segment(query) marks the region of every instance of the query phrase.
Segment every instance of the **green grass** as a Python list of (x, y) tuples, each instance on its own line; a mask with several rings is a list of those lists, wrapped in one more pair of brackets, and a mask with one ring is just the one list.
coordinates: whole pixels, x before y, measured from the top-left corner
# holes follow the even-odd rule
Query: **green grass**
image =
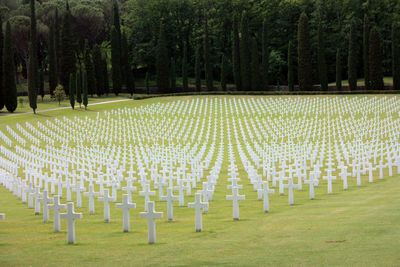
[[(130, 265), (177, 266), (224, 265), (247, 266), (400, 266), (400, 199), (399, 194), (400, 180), (398, 175), (369, 184), (367, 177), (363, 177), (363, 187), (357, 187), (354, 178), (349, 179), (349, 191), (343, 191), (340, 179), (334, 182), (333, 195), (326, 195), (326, 182), (322, 180), (316, 191), (316, 200), (308, 200), (308, 186), (303, 185), (303, 191), (295, 193), (295, 206), (288, 206), (287, 194), (281, 197), (277, 192), (270, 196), (271, 213), (263, 214), (262, 201), (257, 201), (257, 194), (253, 190), (240, 163), (238, 176), (243, 178), (241, 182), (245, 187), (240, 193), (246, 195), (246, 200), (240, 202), (240, 221), (232, 221), (232, 201), (226, 201), (224, 196), (230, 193), (226, 188), (228, 175), (227, 170), (222, 168), (219, 181), (208, 214), (203, 214), (203, 222), (204, 232), (196, 234), (194, 226), (194, 209), (180, 208), (176, 201), (174, 207), (175, 222), (167, 222), (166, 217), (166, 203), (156, 202), (156, 211), (164, 211), (164, 218), (157, 221), (157, 245), (147, 245), (147, 221), (139, 218), (139, 213), (144, 207), (143, 199), (134, 194), (133, 199), (137, 204), (137, 209), (131, 210), (131, 233), (122, 233), (122, 212), (111, 205), (111, 224), (103, 223), (102, 204), (96, 200), (96, 215), (88, 215), (88, 200), (83, 196), (83, 208), (76, 211), (83, 212), (83, 219), (76, 221), (76, 233), (77, 245), (67, 245), (66, 222), (62, 220), (62, 233), (53, 233), (53, 223), (42, 223), (42, 216), (34, 216), (34, 212), (4, 188), (0, 186), (0, 212), (6, 213), (6, 221), (0, 221), (0, 266), (89, 266), (100, 265), (123, 266)], [(13, 126), (24, 121), (37, 122), (62, 116), (73, 117), (79, 115), (95, 116), (99, 111), (177, 100), (191, 99), (196, 97), (167, 97), (92, 106), (89, 111), (77, 110), (60, 110), (43, 112), (39, 115), (25, 114), (14, 117), (0, 117), (0, 130), (6, 134), (5, 125)], [(192, 196), (184, 198), (186, 204), (195, 200)], [(121, 200), (121, 191), (117, 199)], [(223, 167), (227, 164), (226, 158)]]

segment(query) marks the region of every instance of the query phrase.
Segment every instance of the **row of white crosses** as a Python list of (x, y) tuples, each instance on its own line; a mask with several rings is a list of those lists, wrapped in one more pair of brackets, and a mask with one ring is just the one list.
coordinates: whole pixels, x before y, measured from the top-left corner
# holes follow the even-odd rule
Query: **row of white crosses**
[[(173, 220), (173, 201), (179, 201), (179, 206), (185, 206), (185, 195), (190, 196), (195, 189), (195, 203), (189, 203), (195, 210), (196, 231), (202, 231), (201, 210), (208, 213), (221, 168), (229, 168), (228, 187), (232, 192), (226, 198), (233, 201), (233, 219), (239, 219), (239, 200), (246, 198), (238, 192), (242, 188), (234, 155), (238, 155), (259, 200), (263, 200), (263, 212), (269, 212), (269, 195), (275, 192), (269, 188), (269, 182), (282, 193), (288, 188), (289, 205), (294, 204), (294, 189), (303, 190), (303, 183), (309, 184), (310, 198), (315, 199), (314, 187), (319, 185), (321, 179), (327, 181), (327, 193), (333, 193), (332, 184), (340, 178), (346, 191), (349, 177), (356, 177), (357, 185), (361, 186), (361, 176), (368, 172), (370, 183), (376, 173), (383, 179), (383, 170), (388, 170), (389, 176), (393, 175), (393, 167), (400, 169), (399, 130), (399, 101), (397, 97), (353, 98), (326, 97), (320, 98), (210, 98), (179, 101), (106, 111), (93, 116), (54, 119), (32, 124), (17, 125), (16, 129), (7, 128), (7, 135), (2, 133), (0, 137), (4, 142), (0, 148), (2, 159), (0, 165), (7, 165), (8, 172), (18, 178), (9, 183), (9, 187), (40, 214), (40, 203), (47, 203), (50, 195), (62, 197), (65, 189), (67, 202), (72, 200), (72, 194), (76, 193), (76, 207), (82, 207), (82, 194), (89, 199), (89, 214), (94, 213), (94, 201), (102, 201), (104, 206), (104, 221), (110, 222), (110, 202), (117, 202), (118, 192), (122, 190), (124, 194), (122, 201), (117, 207), (123, 210), (123, 229), (129, 231), (129, 210), (137, 207), (132, 201), (132, 195), (135, 191), (145, 199), (145, 212), (155, 212), (151, 199), (157, 197), (167, 205), (167, 220)], [(227, 167), (223, 167), (226, 135), (229, 141), (228, 148), (229, 161)], [(366, 110), (375, 117), (358, 119)], [(99, 192), (95, 192), (94, 186), (99, 186)]]

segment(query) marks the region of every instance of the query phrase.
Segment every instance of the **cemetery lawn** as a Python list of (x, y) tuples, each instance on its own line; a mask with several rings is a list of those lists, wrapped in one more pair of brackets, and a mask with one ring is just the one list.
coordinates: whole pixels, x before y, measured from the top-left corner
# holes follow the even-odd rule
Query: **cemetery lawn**
[[(357, 187), (354, 181), (349, 182), (349, 191), (343, 191), (340, 179), (333, 183), (333, 195), (328, 195), (326, 191), (326, 181), (321, 181), (319, 186), (315, 189), (316, 200), (308, 200), (308, 186), (304, 186), (302, 191), (294, 191), (295, 206), (288, 206), (287, 191), (283, 197), (276, 192), (270, 196), (271, 213), (263, 214), (262, 201), (257, 201), (257, 195), (249, 181), (241, 164), (238, 165), (241, 182), (244, 186), (240, 193), (246, 196), (246, 200), (240, 202), (240, 221), (232, 221), (232, 202), (224, 199), (231, 192), (225, 188), (228, 183), (227, 158), (224, 163), (209, 212), (203, 215), (204, 232), (196, 234), (194, 222), (194, 209), (178, 207), (178, 203), (174, 202), (174, 222), (167, 222), (166, 203), (156, 202), (156, 211), (164, 212), (164, 218), (156, 220), (157, 244), (147, 245), (147, 220), (139, 219), (139, 212), (143, 211), (144, 203), (143, 199), (137, 197), (137, 191), (133, 196), (138, 208), (130, 211), (131, 225), (131, 233), (122, 233), (122, 211), (116, 209), (112, 203), (110, 224), (103, 223), (102, 203), (95, 201), (96, 215), (88, 215), (88, 199), (83, 196), (83, 208), (74, 210), (83, 213), (83, 219), (76, 220), (76, 245), (67, 245), (66, 221), (62, 220), (61, 233), (53, 233), (52, 210), (50, 214), (50, 223), (43, 223), (42, 216), (34, 216), (34, 212), (0, 185), (0, 212), (6, 214), (6, 219), (0, 222), (0, 266), (102, 266), (181, 265), (291, 266), (400, 266), (400, 178), (395, 167), (393, 177), (388, 177), (386, 172), (383, 180), (376, 179), (369, 185), (367, 176), (362, 177), (362, 187)], [(6, 124), (12, 127), (17, 123), (43, 121), (57, 117), (94, 116), (100, 111), (168, 101), (183, 100), (197, 97), (167, 97), (92, 106), (88, 111), (67, 109), (39, 113), (39, 115), (25, 114), (14, 117), (0, 117), (0, 130), (6, 133)], [(185, 204), (194, 201), (194, 194), (190, 197), (185, 197)], [(121, 203), (121, 191), (117, 198)]]

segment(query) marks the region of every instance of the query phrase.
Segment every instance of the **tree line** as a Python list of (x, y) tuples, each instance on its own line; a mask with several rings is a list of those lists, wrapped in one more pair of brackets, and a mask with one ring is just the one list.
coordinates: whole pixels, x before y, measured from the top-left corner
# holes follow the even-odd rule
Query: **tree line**
[[(37, 107), (37, 95), (44, 95), (44, 81), (48, 82), (51, 95), (60, 84), (70, 99), (72, 106), (82, 103), (86, 90), (88, 95), (118, 94), (123, 91), (133, 94), (136, 89), (136, 80), (144, 80), (149, 93), (149, 80), (155, 80), (157, 86), (151, 91), (161, 93), (178, 91), (225, 90), (255, 91), (268, 90), (284, 85), (290, 90), (328, 90), (328, 83), (335, 83), (336, 90), (343, 90), (342, 79), (348, 79), (348, 90), (358, 90), (357, 78), (365, 78), (365, 89), (380, 90), (384, 88), (383, 76), (393, 76), (393, 89), (399, 90), (400, 71), (399, 22), (400, 0), (375, 1), (357, 0), (256, 0), (252, 1), (238, 0), (202, 1), (188, 0), (126, 0), (122, 1), (95, 0), (46, 0), (38, 1), (32, 0), (12, 1), (0, 0), (0, 16), (4, 20), (0, 43), (2, 47), (0, 107), (10, 101), (16, 103), (15, 83), (27, 78), (30, 106), (35, 111)], [(10, 30), (8, 51), (6, 55), (8, 26)]]

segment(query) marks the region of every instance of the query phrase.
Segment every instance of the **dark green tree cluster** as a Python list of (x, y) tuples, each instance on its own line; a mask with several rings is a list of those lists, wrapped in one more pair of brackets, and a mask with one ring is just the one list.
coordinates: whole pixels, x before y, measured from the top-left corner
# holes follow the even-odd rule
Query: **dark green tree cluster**
[(393, 85), (393, 89), (398, 90), (400, 90), (400, 44), (399, 40), (400, 38), (399, 33), (400, 35), (399, 24), (395, 22), (394, 22), (392, 26), (392, 65)]
[(298, 72), (299, 90), (304, 91), (311, 90), (313, 86), (312, 77), (310, 74), (312, 73), (312, 55), (310, 43), (310, 38), (308, 21), (308, 17), (306, 13), (302, 13), (299, 20), (298, 27)]
[(166, 39), (163, 22), (161, 22), (160, 25), (159, 35), (157, 49), (156, 67), (157, 75), (157, 86), (160, 93), (164, 93), (168, 91), (170, 87), (169, 74), (169, 68), (170, 66)]
[(373, 90), (381, 90), (384, 88), (382, 68), (382, 61), (381, 42), (381, 38), (377, 27), (372, 27), (369, 37), (369, 79), (370, 79), (369, 83), (369, 87)]
[(17, 107), (17, 92), (14, 73), (14, 60), (12, 42), (11, 24), (8, 21), (6, 25), (6, 30), (4, 39), (3, 58), (3, 84), (2, 82), (4, 97), (4, 104), (6, 108), (9, 112), (14, 112)]
[(38, 56), (37, 47), (36, 24), (35, 0), (30, 0), (31, 21), (30, 24), (30, 38), (29, 51), (28, 74), (28, 89), (29, 103), (34, 113), (36, 113), (37, 105), (38, 84), (39, 78), (38, 67), (38, 63), (37, 54)]

